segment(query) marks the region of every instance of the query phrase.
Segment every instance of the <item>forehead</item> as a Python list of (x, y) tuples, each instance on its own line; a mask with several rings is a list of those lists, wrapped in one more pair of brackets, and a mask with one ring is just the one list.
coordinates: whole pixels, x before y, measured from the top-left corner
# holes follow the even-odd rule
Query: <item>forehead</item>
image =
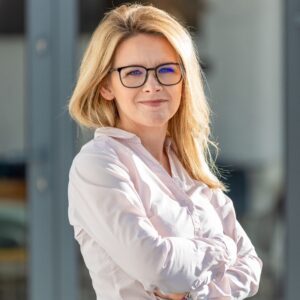
[(128, 65), (135, 65), (133, 64), (142, 65), (148, 67), (152, 67), (162, 63), (169, 62), (179, 62), (179, 57), (175, 50), (166, 38), (162, 36), (151, 34), (138, 34), (128, 38), (121, 42), (118, 46), (115, 52), (113, 63), (114, 67), (118, 67)]

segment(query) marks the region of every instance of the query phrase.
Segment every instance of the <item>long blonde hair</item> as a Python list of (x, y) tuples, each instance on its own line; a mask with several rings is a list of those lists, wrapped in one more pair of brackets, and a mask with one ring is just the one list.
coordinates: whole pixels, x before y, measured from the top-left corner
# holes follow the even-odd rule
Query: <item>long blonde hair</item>
[(218, 150), (217, 145), (210, 140), (210, 110), (204, 93), (203, 80), (195, 46), (187, 29), (179, 23), (176, 19), (166, 12), (150, 5), (130, 4), (124, 4), (107, 13), (94, 32), (81, 62), (78, 79), (69, 103), (69, 111), (73, 119), (83, 126), (89, 128), (95, 128), (105, 126), (115, 127), (118, 116), (117, 109), (114, 101), (107, 101), (101, 96), (100, 87), (110, 70), (114, 53), (120, 42), (129, 37), (138, 33), (157, 34), (164, 36), (178, 53), (185, 70), (183, 89), (180, 107), (174, 116), (168, 122), (168, 134), (176, 145), (178, 158), (191, 177), (204, 183), (211, 188), (219, 188), (226, 190), (225, 185), (214, 175), (218, 171), (211, 156), (209, 144)]

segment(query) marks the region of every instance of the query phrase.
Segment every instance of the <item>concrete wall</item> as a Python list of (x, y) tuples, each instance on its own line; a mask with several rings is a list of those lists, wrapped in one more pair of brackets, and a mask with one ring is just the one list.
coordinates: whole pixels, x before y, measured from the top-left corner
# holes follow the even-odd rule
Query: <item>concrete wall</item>
[(283, 56), (282, 52), (283, 46), (283, 12), (281, 0), (228, 0), (224, 1), (210, 0), (210, 10), (204, 22), (204, 33), (199, 42), (200, 56), (208, 58), (212, 68), (208, 75), (211, 102), (213, 111), (214, 134), (220, 144), (221, 150), (220, 158), (224, 161), (245, 165), (258, 165), (262, 163), (271, 163), (282, 159), (283, 123)]

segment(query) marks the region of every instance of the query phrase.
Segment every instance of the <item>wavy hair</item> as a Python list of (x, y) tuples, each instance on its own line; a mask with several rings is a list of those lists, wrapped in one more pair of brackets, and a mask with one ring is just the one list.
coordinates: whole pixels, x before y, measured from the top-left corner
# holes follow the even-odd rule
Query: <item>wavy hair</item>
[(168, 134), (175, 144), (178, 158), (191, 177), (195, 180), (201, 181), (211, 188), (220, 188), (226, 191), (226, 186), (218, 178), (216, 174), (220, 175), (216, 167), (209, 148), (211, 144), (218, 154), (218, 147), (210, 138), (210, 110), (204, 93), (203, 76), (198, 59), (198, 55), (191, 36), (187, 29), (175, 18), (166, 12), (151, 5), (129, 4), (123, 4), (107, 13), (95, 30), (85, 51), (80, 67), (77, 82), (69, 102), (69, 110), (71, 117), (82, 126), (89, 128), (96, 128), (104, 126), (115, 127), (118, 116), (117, 108), (114, 101), (107, 101), (101, 96), (100, 89), (111, 68), (113, 56), (118, 45), (125, 39), (138, 33), (157, 34), (165, 37), (173, 47), (179, 56), (185, 70), (181, 103), (177, 112), (168, 122)]

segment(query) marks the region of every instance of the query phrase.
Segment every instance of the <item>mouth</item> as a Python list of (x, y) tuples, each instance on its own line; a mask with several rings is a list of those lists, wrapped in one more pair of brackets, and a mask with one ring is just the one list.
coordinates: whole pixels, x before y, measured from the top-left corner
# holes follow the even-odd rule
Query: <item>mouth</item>
[(150, 106), (155, 106), (153, 107), (159, 106), (164, 103), (168, 101), (169, 100), (161, 99), (154, 99), (152, 100), (140, 101), (139, 103)]

